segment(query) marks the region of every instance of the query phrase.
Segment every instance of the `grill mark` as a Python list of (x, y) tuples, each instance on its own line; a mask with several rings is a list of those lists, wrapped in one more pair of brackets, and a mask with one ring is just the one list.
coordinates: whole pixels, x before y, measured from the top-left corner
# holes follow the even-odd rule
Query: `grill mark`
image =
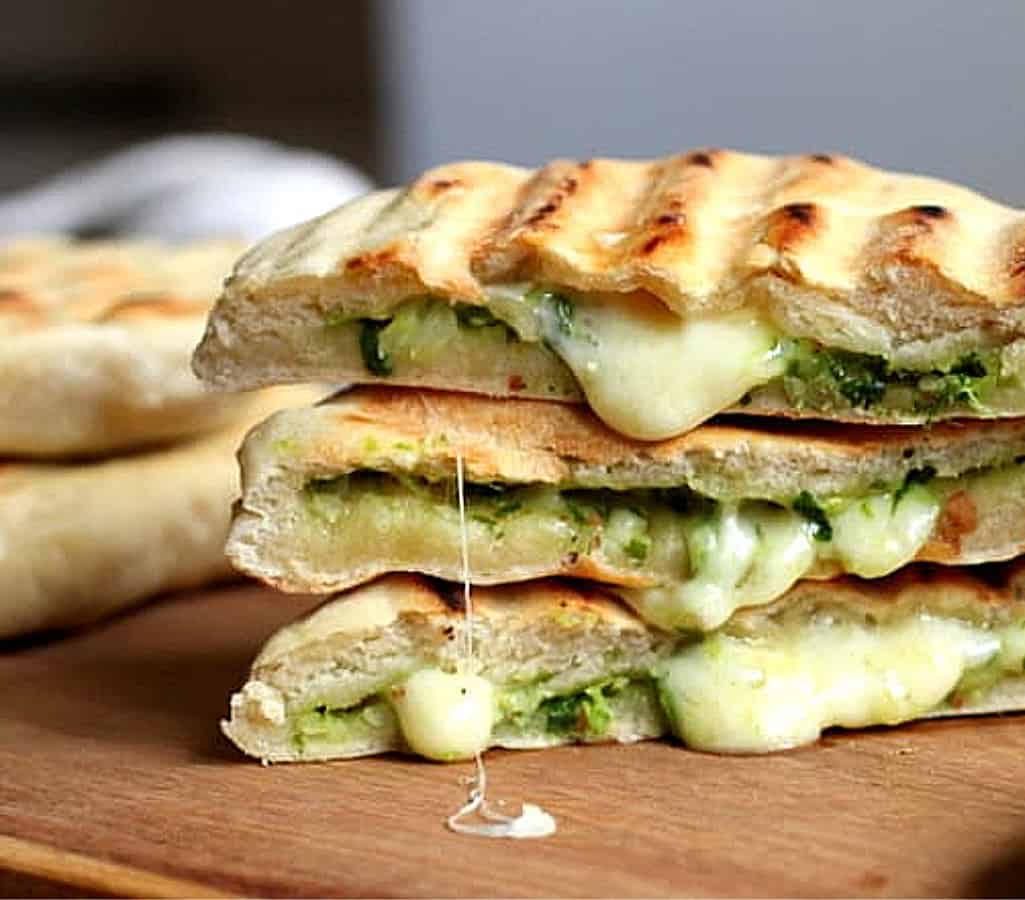
[(715, 165), (712, 153), (704, 151), (698, 151), (690, 154), (686, 159), (686, 162), (691, 165), (714, 169)]
[(668, 235), (658, 234), (650, 238), (642, 245), (641, 250), (642, 255), (649, 255), (655, 251), (663, 242), (667, 240)]
[(115, 303), (95, 316), (93, 320), (97, 323), (129, 320), (139, 318), (185, 318), (205, 314), (209, 307), (209, 303), (168, 296), (147, 297), (127, 298)]
[(562, 207), (567, 198), (571, 197), (577, 190), (580, 183), (578, 178), (571, 175), (564, 175), (558, 181), (555, 188), (547, 196), (544, 203), (532, 212), (523, 223), (525, 227), (538, 227), (543, 226), (551, 228), (557, 227), (554, 223), (546, 222), (548, 218)]
[(805, 226), (810, 226), (815, 218), (815, 207), (810, 203), (792, 203), (785, 206), (780, 210), (782, 214), (792, 221)]
[(363, 271), (370, 272), (385, 268), (398, 261), (398, 254), (394, 248), (386, 248), (382, 250), (356, 256), (348, 260), (345, 264), (345, 270), (352, 272)]
[(439, 178), (432, 181), (429, 185), (430, 190), (436, 194), (441, 193), (451, 188), (463, 185), (462, 180), (458, 179)]
[(770, 214), (764, 242), (778, 251), (787, 251), (808, 240), (823, 227), (821, 209), (813, 203), (798, 202), (788, 204), (779, 208)]
[(550, 199), (537, 209), (525, 220), (524, 225), (529, 227), (538, 225), (544, 222), (547, 217), (556, 211), (561, 205), (563, 199), (561, 194), (554, 194)]
[(942, 220), (951, 217), (951, 213), (941, 205), (923, 204), (911, 207), (910, 210), (915, 214), (925, 219), (938, 220)]

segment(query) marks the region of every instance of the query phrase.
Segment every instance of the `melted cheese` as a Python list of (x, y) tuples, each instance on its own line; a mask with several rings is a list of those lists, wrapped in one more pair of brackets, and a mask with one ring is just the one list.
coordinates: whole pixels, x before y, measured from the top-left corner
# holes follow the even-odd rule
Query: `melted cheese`
[(852, 728), (881, 724), (894, 724), (920, 716), (940, 706), (968, 669), (985, 663), (1000, 651), (1000, 639), (991, 633), (959, 622), (922, 616), (877, 626), (822, 620), (766, 638), (748, 640), (719, 633), (679, 652), (657, 673), (664, 702), (678, 736), (693, 748), (722, 752), (765, 752), (797, 746), (816, 740), (823, 729), (834, 725)]
[(687, 321), (657, 307), (643, 310), (578, 300), (574, 327), (570, 336), (548, 329), (548, 340), (571, 369), (595, 412), (614, 429), (631, 437), (648, 440), (664, 439), (685, 432), (740, 400), (746, 392), (782, 373), (775, 331), (749, 312)]
[(768, 603), (783, 593), (813, 566), (816, 553), (808, 524), (792, 512), (760, 503), (721, 504), (714, 514), (689, 529), (685, 537), (692, 572), (691, 577), (649, 589), (619, 589), (621, 593), (646, 621), (667, 629), (713, 629), (727, 620), (738, 607)]
[(911, 560), (932, 533), (940, 513), (941, 503), (932, 491), (920, 485), (912, 485), (897, 499), (891, 494), (880, 494), (852, 502), (838, 512), (829, 516), (833, 531), (832, 543), (823, 556), (839, 559), (846, 572), (869, 578), (880, 577), (894, 571)]
[(427, 758), (444, 761), (471, 758), (487, 746), (492, 729), (494, 705), (492, 684), (477, 675), (447, 673), (437, 669), (425, 669), (417, 672), (390, 692), (390, 699), (397, 714), (403, 735), (412, 750)]
[(591, 407), (609, 426), (628, 436), (645, 440), (665, 439), (687, 431), (741, 399), (749, 391), (784, 372), (777, 332), (756, 314), (746, 310), (713, 317), (682, 319), (655, 302), (645, 305), (584, 298), (572, 300), (572, 323), (560, 322), (549, 306), (540, 305), (541, 334), (574, 374)]

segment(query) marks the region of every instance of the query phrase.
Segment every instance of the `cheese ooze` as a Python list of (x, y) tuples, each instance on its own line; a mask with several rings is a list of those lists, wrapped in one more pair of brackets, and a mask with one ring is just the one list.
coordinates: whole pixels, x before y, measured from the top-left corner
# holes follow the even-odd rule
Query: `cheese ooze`
[(920, 485), (911, 485), (896, 499), (891, 495), (882, 494), (851, 502), (830, 518), (833, 534), (829, 556), (840, 561), (844, 571), (867, 578), (879, 577), (894, 571), (911, 559), (932, 533), (940, 513), (940, 506), (933, 492)]
[(790, 510), (760, 502), (726, 503), (686, 533), (692, 576), (644, 589), (620, 589), (621, 594), (645, 620), (668, 629), (697, 628), (708, 631), (721, 625), (739, 608), (767, 604), (783, 594), (799, 579), (813, 573), (818, 563), (838, 562), (843, 571), (865, 577), (883, 577), (912, 561), (934, 530), (942, 505), (936, 493), (925, 485), (913, 485), (900, 492), (874, 494), (860, 499), (837, 501), (829, 519), (832, 530), (831, 541), (817, 541), (813, 525)]
[(782, 374), (784, 366), (777, 332), (755, 314), (745, 310), (712, 317), (683, 319), (654, 302), (642, 307), (581, 297), (574, 299), (572, 323), (557, 322), (542, 308), (542, 331), (547, 342), (572, 371), (594, 412), (613, 429), (630, 437), (645, 440), (666, 439), (689, 430), (740, 400), (748, 391)]
[[(467, 528), (475, 574), (485, 583), (508, 579), (508, 572), (526, 579), (567, 572), (567, 559), (596, 562), (620, 595), (647, 621), (668, 630), (711, 630), (723, 624), (738, 608), (767, 604), (786, 592), (798, 579), (833, 574), (837, 569), (867, 577), (880, 577), (912, 561), (934, 531), (941, 510), (945, 480), (939, 486), (914, 484), (901, 490), (823, 502), (832, 532), (831, 540), (818, 540), (814, 524), (789, 508), (762, 501), (696, 502), (695, 508), (676, 508), (656, 493), (640, 491), (611, 492), (563, 491), (551, 486), (530, 485), (496, 492), (472, 491), (467, 502)], [(457, 510), (443, 487), (371, 473), (357, 473), (325, 486), (312, 485), (305, 495), (309, 526), (304, 541), (308, 558), (325, 567), (337, 565), (340, 540), (345, 544), (344, 559), (388, 557), (394, 567), (454, 578), (459, 571), (460, 524)], [(986, 475), (974, 474), (961, 481), (966, 490)]]
[(429, 759), (447, 761), (470, 758), (487, 747), (491, 733), (495, 707), (492, 684), (477, 675), (444, 672), (438, 669), (423, 669), (390, 691), (389, 698), (397, 715), (404, 738), (414, 752)]
[(700, 520), (684, 533), (691, 567), (691, 577), (648, 588), (620, 589), (620, 593), (646, 621), (668, 629), (713, 628), (723, 623), (740, 607), (768, 603), (781, 595), (812, 568), (816, 560), (816, 548), (808, 524), (793, 512), (763, 503), (720, 504), (715, 513)]
[(816, 620), (769, 637), (748, 639), (718, 633), (677, 653), (657, 672), (662, 700), (677, 735), (689, 746), (702, 750), (732, 753), (764, 753), (813, 742), (827, 726), (854, 728), (901, 722), (920, 717), (940, 707), (968, 670), (985, 664), (999, 653), (1002, 643), (995, 633), (957, 621), (920, 615), (884, 625)]
[[(1025, 622), (981, 623), (908, 610), (880, 620), (816, 605), (740, 632), (732, 625), (700, 638), (683, 638), (650, 668), (600, 672), (598, 682), (549, 695), (545, 683), (495, 685), (479, 676), (425, 667), (348, 710), (319, 707), (294, 718), (299, 748), (311, 747), (320, 755), (330, 746), (400, 735), (410, 751), (436, 761), (467, 760), (490, 745), (528, 734), (535, 743), (545, 732), (555, 744), (571, 739), (601, 740), (620, 735), (631, 715), (641, 715), (647, 738), (669, 729), (689, 748), (722, 753), (769, 753), (814, 742), (825, 728), (892, 725), (959, 707), (961, 702), (985, 701), (986, 693), (1008, 679), (1021, 679), (1025, 657)], [(606, 701), (603, 684), (614, 685), (613, 698)]]

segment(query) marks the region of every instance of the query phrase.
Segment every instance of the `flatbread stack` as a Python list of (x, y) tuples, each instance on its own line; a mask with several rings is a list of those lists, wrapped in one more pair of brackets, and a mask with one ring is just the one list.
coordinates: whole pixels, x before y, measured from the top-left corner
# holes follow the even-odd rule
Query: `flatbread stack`
[(708, 149), (653, 161), (556, 161), (536, 171), (492, 163), (459, 163), (429, 171), (406, 189), (380, 191), (267, 239), (238, 261), (193, 359), (196, 372), (210, 385), (235, 389), (315, 379), (358, 384), (317, 406), (277, 413), (249, 434), (240, 453), (243, 490), (227, 549), (236, 567), (282, 589), (324, 594), (325, 605), (270, 637), (232, 704), (223, 730), (247, 754), (273, 761), (324, 759), (398, 750), (442, 760), (466, 758), (489, 746), (524, 747), (671, 736), (692, 749), (762, 753), (814, 742), (825, 728), (891, 725), (925, 717), (1025, 710), (1025, 214), (943, 181), (881, 171), (839, 156), (767, 157)]
[(222, 553), (231, 503), (239, 494), (234, 452), (248, 426), (289, 402), (309, 402), (309, 389), (290, 388), (235, 397), (207, 392), (190, 371), (189, 357), (226, 273), (243, 247), (234, 242), (220, 241), (174, 248), (143, 242), (92, 242), (55, 238), (18, 239), (0, 248), (0, 489), (0, 639), (87, 623), (165, 591), (198, 585), (231, 573)]

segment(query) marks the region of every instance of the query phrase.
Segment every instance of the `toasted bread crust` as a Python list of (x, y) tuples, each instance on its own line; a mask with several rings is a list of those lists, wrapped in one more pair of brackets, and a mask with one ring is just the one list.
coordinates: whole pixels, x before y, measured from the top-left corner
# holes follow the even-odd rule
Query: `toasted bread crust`
[[(240, 451), (243, 492), (226, 550), (238, 568), (285, 590), (323, 593), (346, 588), (388, 572), (412, 568), (442, 578), (458, 578), (452, 555), (425, 541), (395, 557), (387, 541), (367, 542), (363, 534), (339, 521), (326, 543), (319, 531), (310, 532), (304, 489), (309, 481), (367, 470), (452, 482), (461, 455), (468, 481), (486, 484), (550, 484), (562, 489), (684, 487), (721, 500), (764, 499), (788, 506), (804, 490), (822, 499), (837, 495), (860, 496), (898, 488), (910, 472), (930, 466), (943, 479), (1013, 465), (1025, 452), (1025, 419), (988, 423), (945, 423), (926, 428), (847, 427), (818, 423), (787, 423), (741, 420), (705, 425), (679, 438), (657, 443), (632, 441), (609, 430), (583, 408), (541, 401), (491, 399), (448, 393), (363, 387), (333, 397), (316, 407), (282, 412), (252, 431)], [(967, 480), (975, 495), (950, 490), (933, 532), (916, 558), (954, 566), (1006, 559), (1025, 551), (1021, 498), (1008, 489)], [(494, 560), (474, 574), (476, 583), (489, 584), (555, 575), (589, 578), (608, 584), (639, 587), (650, 583), (642, 567), (619, 565), (584, 552), (557, 554), (543, 562), (524, 554)]]
[(611, 430), (584, 408), (557, 403), (520, 399), (502, 400), (455, 393), (364, 386), (337, 394), (313, 408), (284, 411), (254, 431), (241, 452), (243, 467), (254, 473), (263, 465), (281, 464), (307, 477), (365, 469), (406, 472), (427, 477), (454, 477), (456, 453), (463, 456), (468, 479), (479, 482), (544, 483), (592, 487), (680, 486), (684, 481), (708, 496), (781, 499), (806, 490), (822, 495), (863, 493), (879, 482), (898, 483), (909, 471), (930, 464), (941, 477), (952, 477), (972, 469), (1006, 464), (1025, 453), (1025, 420), (938, 423), (929, 427), (881, 427), (723, 418), (676, 438), (657, 442), (634, 441)]
[[(463, 659), (462, 640), (467, 621), (463, 610), (451, 601), (459, 586), (394, 574), (335, 598), (273, 635), (255, 660), (247, 684), (232, 697), (230, 719), (222, 722), (222, 730), (244, 753), (270, 761), (351, 757), (408, 748), (397, 729), (386, 727), (318, 748), (302, 748), (294, 739), (290, 716), (317, 703), (355, 704), (380, 688), (381, 682), (430, 665), (455, 670)], [(473, 593), (477, 659), (485, 676), (498, 685), (528, 684), (542, 674), (556, 691), (621, 672), (644, 672), (674, 652), (681, 639), (646, 625), (610, 596), (580, 583), (547, 580), (497, 588), (476, 588)], [(1020, 621), (1025, 611), (1025, 572), (1021, 562), (982, 570), (956, 570), (915, 565), (889, 578), (868, 582), (845, 578), (820, 583), (801, 582), (772, 606), (741, 612), (726, 628), (738, 636), (769, 635), (776, 627), (802, 627), (815, 617), (840, 615), (877, 622), (925, 613), (970, 621), (984, 628)], [(990, 692), (945, 703), (920, 718), (1011, 711), (1025, 709), (1025, 679), (1009, 676)], [(604, 740), (632, 741), (664, 735), (669, 731), (667, 719), (655, 710), (645, 721), (613, 725)], [(542, 747), (564, 742), (567, 738), (549, 734), (494, 737), (494, 745)]]
[(625, 298), (638, 291), (653, 295), (683, 316), (747, 306), (763, 308), (784, 332), (852, 350), (884, 354), (911, 344), (951, 340), (966, 330), (987, 342), (1007, 343), (1025, 336), (1025, 215), (962, 187), (934, 179), (886, 172), (842, 156), (765, 157), (710, 149), (655, 160), (555, 161), (536, 171), (483, 162), (460, 162), (429, 171), (406, 189), (377, 192), (322, 217), (271, 237), (243, 257), (227, 285), (195, 361), (201, 377), (220, 383), (251, 381), (260, 359), (239, 357), (230, 372), (222, 368), (244, 334), (265, 334), (338, 308), (354, 315), (381, 314), (408, 297), (429, 295), (485, 304), (485, 285), (526, 279)]

